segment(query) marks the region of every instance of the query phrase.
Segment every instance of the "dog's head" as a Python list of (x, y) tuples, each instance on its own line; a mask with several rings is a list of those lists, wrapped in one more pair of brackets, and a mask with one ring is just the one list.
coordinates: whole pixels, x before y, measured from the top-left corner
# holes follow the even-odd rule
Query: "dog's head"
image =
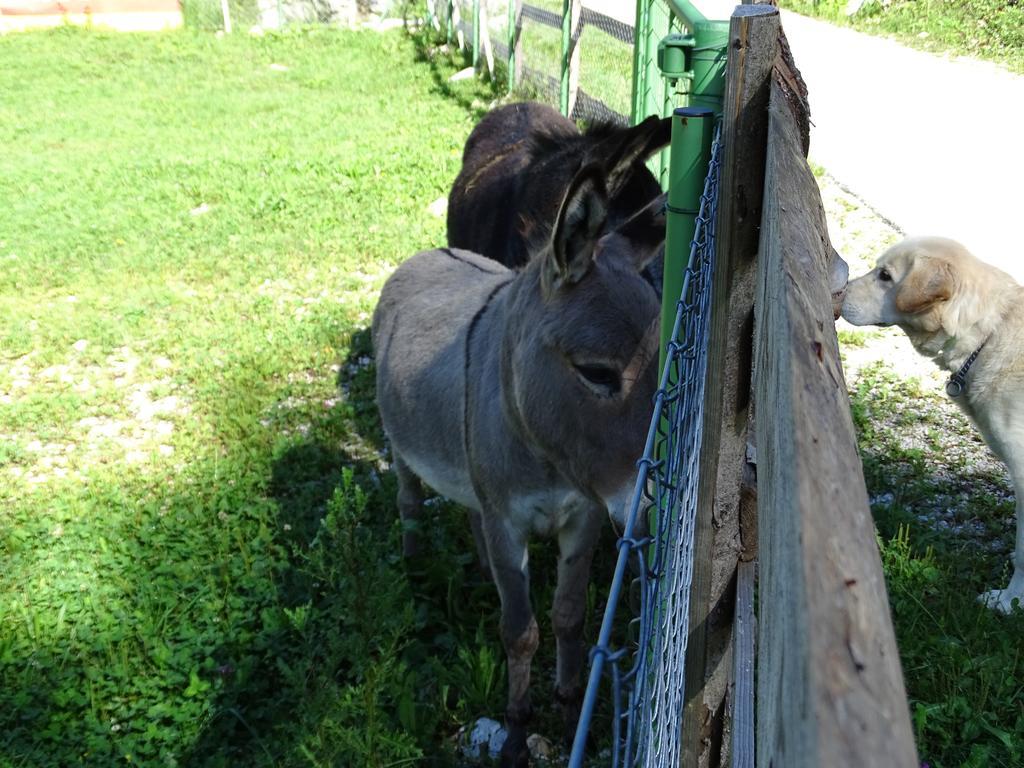
[(974, 259), (964, 247), (952, 240), (932, 237), (908, 238), (893, 246), (880, 257), (874, 270), (849, 283), (842, 309), (842, 316), (853, 325), (897, 325), (909, 331), (936, 332), (942, 327), (944, 310), (958, 292), (961, 281), (961, 267), (964, 261)]

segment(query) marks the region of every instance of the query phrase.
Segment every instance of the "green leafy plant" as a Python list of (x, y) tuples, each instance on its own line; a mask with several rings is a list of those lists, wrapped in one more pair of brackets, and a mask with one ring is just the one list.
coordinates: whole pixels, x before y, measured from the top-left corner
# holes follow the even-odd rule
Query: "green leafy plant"
[(1024, 758), (1024, 664), (1019, 641), (1024, 615), (998, 616), (975, 600), (978, 593), (1005, 579), (1015, 515), (1003, 466), (995, 461), (956, 408), (916, 382), (900, 378), (882, 364), (860, 370), (851, 397), (868, 488), (879, 532), (879, 543), (920, 757), (932, 768), (963, 766), (1018, 766)]

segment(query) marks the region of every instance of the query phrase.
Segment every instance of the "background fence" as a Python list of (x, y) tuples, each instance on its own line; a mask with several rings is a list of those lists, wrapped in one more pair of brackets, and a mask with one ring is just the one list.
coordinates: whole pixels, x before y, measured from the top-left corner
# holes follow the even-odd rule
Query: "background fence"
[(632, 115), (633, 53), (634, 46), (633, 9), (631, 4), (606, 3), (603, 7), (614, 9), (614, 16), (586, 6), (579, 0), (571, 0), (564, 8), (561, 0), (428, 0), (429, 20), (436, 30), (469, 54), (475, 66), (505, 76), (509, 87), (562, 107), (563, 114), (586, 120), (602, 119), (626, 124)]
[(226, 33), (281, 29), (291, 24), (353, 24), (368, 13), (387, 13), (393, 4), (386, 0), (181, 0), (183, 20), (186, 25), (197, 29), (222, 30)]

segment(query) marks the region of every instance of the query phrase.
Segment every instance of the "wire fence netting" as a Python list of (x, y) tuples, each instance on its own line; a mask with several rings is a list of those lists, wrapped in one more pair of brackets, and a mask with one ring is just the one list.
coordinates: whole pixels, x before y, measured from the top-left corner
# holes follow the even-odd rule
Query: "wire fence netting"
[[(532, 0), (520, 3), (518, 17), (513, 0), (477, 0), (479, 4), (479, 22), (481, 33), (478, 48), (482, 63), (507, 73), (511, 42), (515, 46), (519, 57), (520, 79), (515, 85), (522, 96), (558, 105), (562, 86), (563, 68), (563, 0)], [(584, 0), (578, 23), (572, 35), (579, 52), (578, 91), (570, 117), (586, 121), (600, 120), (627, 124), (631, 112), (634, 30), (632, 24), (589, 6)], [(453, 40), (462, 50), (472, 51), (474, 42), (474, 0), (433, 0), (428, 0), (429, 12), (437, 30), (446, 32), (450, 24)]]
[[(702, 431), (712, 270), (714, 258), (720, 172), (720, 141), (716, 134), (672, 335), (668, 345), (645, 455), (641, 460), (633, 503), (619, 544), (619, 554), (598, 643), (592, 651), (592, 673), (569, 766), (584, 766), (584, 751), (603, 675), (610, 679), (610, 697), (613, 707), (611, 756), (601, 756), (601, 765), (674, 768), (680, 761), (686, 650), (689, 631), (689, 608)], [(623, 618), (622, 594), (639, 593), (639, 608)]]
[[(577, 100), (578, 116), (585, 120), (610, 119), (618, 115), (624, 120), (631, 113), (634, 30), (633, 26), (588, 8), (584, 5), (581, 15), (581, 26), (579, 44), (581, 48), (581, 63), (579, 75), (580, 92), (586, 97)], [(611, 114), (607, 114), (592, 102), (605, 106)]]

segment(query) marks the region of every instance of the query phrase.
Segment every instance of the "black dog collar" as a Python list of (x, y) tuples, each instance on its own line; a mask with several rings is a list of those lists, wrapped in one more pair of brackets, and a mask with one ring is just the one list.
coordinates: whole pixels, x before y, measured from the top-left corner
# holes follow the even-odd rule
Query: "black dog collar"
[(982, 343), (968, 358), (959, 370), (953, 375), (948, 380), (945, 387), (946, 393), (952, 398), (956, 398), (962, 394), (966, 385), (966, 377), (970, 368), (986, 344)]

